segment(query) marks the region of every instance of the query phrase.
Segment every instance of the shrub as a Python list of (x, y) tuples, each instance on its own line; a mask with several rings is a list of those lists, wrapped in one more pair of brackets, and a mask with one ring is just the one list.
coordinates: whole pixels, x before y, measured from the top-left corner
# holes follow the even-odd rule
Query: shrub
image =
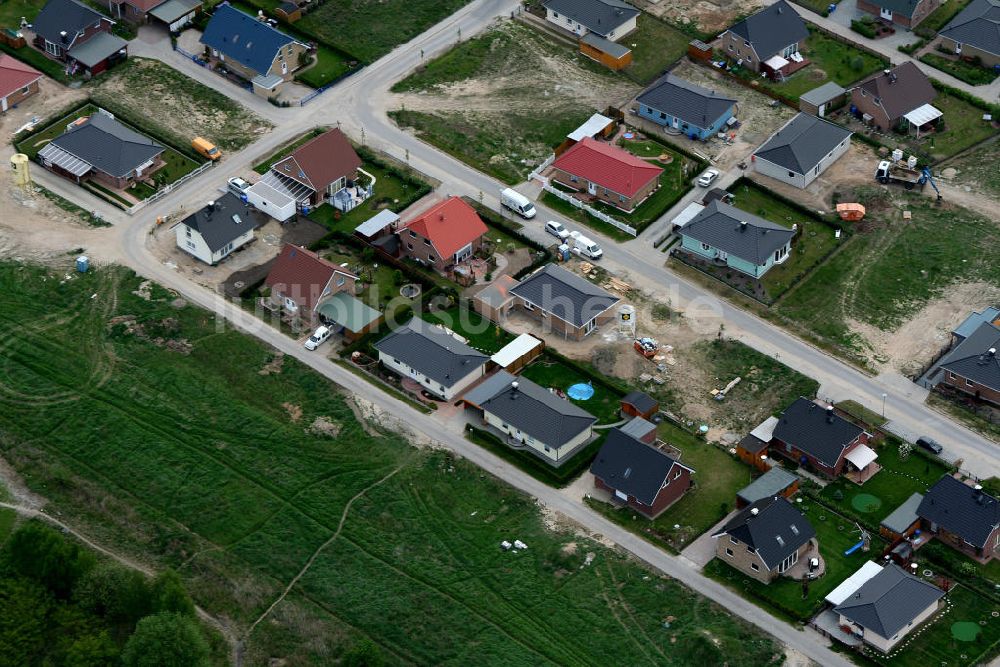
[(164, 612), (143, 618), (138, 624), (135, 631), (126, 644), (121, 656), (123, 664), (127, 667), (207, 667), (209, 651), (208, 644), (196, 623), (188, 617), (178, 613)]

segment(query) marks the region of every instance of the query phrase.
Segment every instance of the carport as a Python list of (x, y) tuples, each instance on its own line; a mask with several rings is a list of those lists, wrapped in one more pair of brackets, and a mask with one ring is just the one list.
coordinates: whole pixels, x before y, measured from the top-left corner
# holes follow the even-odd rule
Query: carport
[(354, 296), (346, 292), (338, 292), (317, 307), (316, 312), (322, 322), (334, 328), (338, 333), (342, 333), (347, 340), (351, 341), (377, 328), (381, 321), (383, 315), (378, 311), (365, 304)]
[(247, 201), (256, 208), (281, 222), (285, 222), (296, 214), (297, 201), (287, 189), (278, 184), (270, 182), (266, 177), (253, 185), (246, 191)]
[(149, 15), (167, 27), (170, 32), (178, 32), (191, 22), (201, 6), (200, 0), (168, 0), (149, 11)]

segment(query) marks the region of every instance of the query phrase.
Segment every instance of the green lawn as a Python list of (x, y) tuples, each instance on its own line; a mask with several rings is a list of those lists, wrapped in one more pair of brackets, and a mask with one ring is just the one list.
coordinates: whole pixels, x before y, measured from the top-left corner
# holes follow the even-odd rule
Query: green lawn
[(996, 71), (961, 60), (952, 60), (935, 53), (928, 53), (920, 57), (920, 61), (949, 74), (964, 82), (974, 86), (987, 85), (993, 82), (998, 75)]
[(31, 24), (42, 7), (46, 4), (46, 0), (7, 0), (0, 5), (0, 29), (7, 28), (19, 30), (21, 18), (25, 17)]
[(391, 313), (398, 313), (401, 308), (414, 305), (414, 300), (403, 298), (400, 294), (400, 287), (411, 280), (397, 274), (395, 268), (384, 262), (368, 262), (354, 245), (338, 245), (332, 248), (320, 251), (321, 255), (338, 265), (346, 263), (351, 271), (357, 272), (361, 279), (356, 297), (366, 304), (382, 312), (387, 312), (387, 319), (392, 320), (387, 310), (392, 303)]
[[(62, 281), (65, 271), (0, 264), (0, 334), (6, 342), (0, 400), (17, 408), (0, 410), (0, 454), (64, 521), (154, 567), (175, 566), (200, 606), (225, 619), (240, 637), (308, 564), (289, 594), (245, 640), (245, 664), (329, 664), (369, 642), (377, 655), (364, 664), (580, 664), (720, 664), (734, 654), (748, 667), (781, 663), (782, 652), (775, 642), (692, 591), (587, 538), (547, 530), (535, 501), (447, 452), (435, 448), (417, 449), (382, 423), (360, 424), (343, 393), (309, 368), (232, 329), (218, 327), (214, 317), (192, 305), (174, 307), (175, 296), (154, 284), (149, 301), (133, 294), (141, 279), (127, 270), (97, 270)], [(530, 546), (517, 555), (499, 548), (500, 540), (516, 538)], [(325, 422), (335, 427), (319, 433), (311, 427)], [(189, 343), (169, 348), (162, 339)]]
[(544, 353), (521, 371), (521, 375), (545, 388), (554, 388), (564, 392), (572, 385), (582, 382), (592, 382), (595, 392), (591, 399), (583, 401), (566, 398), (597, 417), (597, 424), (611, 424), (622, 420), (619, 415), (621, 394), (597, 382), (593, 382), (591, 377), (574, 369), (548, 354)]
[(673, 63), (684, 55), (691, 38), (663, 21), (647, 13), (639, 15), (637, 23), (637, 30), (621, 39), (620, 44), (632, 49), (634, 62), (623, 72), (630, 78), (643, 85), (649, 84), (658, 77)]
[(347, 60), (337, 52), (320, 44), (316, 52), (316, 63), (304, 71), (296, 75), (296, 80), (310, 87), (319, 88), (328, 85), (351, 69)]
[(467, 339), (469, 345), (486, 354), (491, 355), (497, 352), (507, 344), (514, 340), (515, 336), (468, 308), (456, 306), (445, 310), (423, 313), (422, 317), (427, 321), (443, 325)]
[(968, 5), (971, 0), (947, 0), (919, 24), (914, 32), (923, 37), (928, 38), (932, 38), (963, 9)]
[(618, 509), (592, 499), (589, 504), (617, 522), (670, 550), (679, 551), (726, 516), (734, 507), (736, 493), (751, 482), (751, 469), (732, 455), (664, 420), (658, 427), (658, 437), (682, 451), (680, 462), (694, 469), (693, 480), (695, 484), (685, 495), (656, 519), (651, 521), (627, 508)]
[(698, 164), (680, 153), (655, 140), (647, 138), (642, 140), (620, 140), (619, 145), (629, 152), (640, 157), (663, 155), (669, 156), (669, 161), (665, 163), (658, 160), (651, 160), (650, 163), (665, 169), (660, 176), (660, 188), (630, 214), (623, 214), (616, 209), (601, 205), (597, 207), (608, 213), (615, 215), (641, 232), (660, 217), (693, 187), (691, 180), (698, 168)]
[(932, 104), (943, 112), (946, 130), (940, 133), (936, 133), (926, 139), (926, 149), (934, 159), (941, 159), (955, 154), (988, 138), (997, 133), (990, 125), (982, 120), (983, 110), (949, 93), (940, 93)]
[(31, 160), (35, 160), (38, 152), (48, 143), (66, 131), (66, 126), (71, 122), (83, 116), (93, 114), (98, 110), (95, 105), (87, 103), (71, 113), (47, 123), (39, 130), (22, 139), (16, 146), (19, 152), (26, 154)]

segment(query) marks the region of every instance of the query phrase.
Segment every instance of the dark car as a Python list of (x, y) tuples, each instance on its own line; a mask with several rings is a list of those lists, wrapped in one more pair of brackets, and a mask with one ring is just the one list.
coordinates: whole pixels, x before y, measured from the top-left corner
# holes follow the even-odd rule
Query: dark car
[(921, 436), (916, 441), (916, 445), (937, 455), (940, 455), (944, 448), (937, 442), (931, 438), (925, 436)]

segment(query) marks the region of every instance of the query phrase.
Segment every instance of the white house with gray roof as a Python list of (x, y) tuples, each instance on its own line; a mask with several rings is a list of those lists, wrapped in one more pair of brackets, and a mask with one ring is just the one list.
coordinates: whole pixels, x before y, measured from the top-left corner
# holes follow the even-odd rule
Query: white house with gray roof
[(443, 327), (415, 317), (406, 325), (395, 330), (374, 344), (381, 364), (403, 378), (410, 378), (430, 393), (444, 400), (451, 400), (483, 376), (488, 356), (472, 348), (453, 332)]
[(468, 392), (462, 400), (470, 407), (481, 411), (485, 425), (506, 436), (508, 445), (529, 451), (553, 466), (560, 466), (592, 440), (595, 417), (580, 407), (525, 378), (515, 376), (505, 371), (499, 371)]
[(751, 161), (756, 172), (800, 188), (805, 188), (849, 149), (852, 132), (838, 125), (806, 113), (799, 113), (777, 131), (751, 155)]
[(719, 263), (758, 279), (775, 265), (786, 261), (790, 253), (794, 231), (715, 199), (678, 231), (682, 240), (681, 247), (689, 253), (698, 257)]
[(636, 30), (639, 10), (625, 2), (618, 0), (546, 0), (543, 4), (546, 11), (546, 20), (562, 29), (581, 37), (591, 33), (613, 42)]
[(209, 265), (216, 265), (231, 254), (254, 240), (255, 229), (266, 221), (267, 217), (243, 202), (232, 193), (226, 193), (185, 218), (174, 226), (177, 247)]

